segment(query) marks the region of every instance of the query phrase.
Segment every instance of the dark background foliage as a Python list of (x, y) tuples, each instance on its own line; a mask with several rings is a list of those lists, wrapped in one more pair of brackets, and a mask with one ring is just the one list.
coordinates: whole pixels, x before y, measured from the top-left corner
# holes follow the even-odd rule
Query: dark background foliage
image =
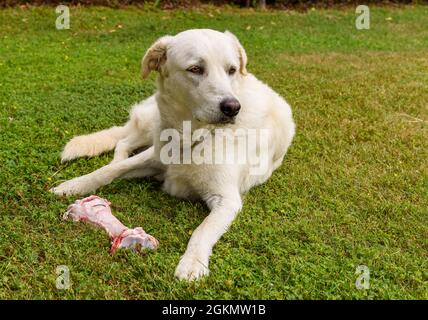
[(170, 9), (178, 7), (188, 7), (197, 6), (202, 4), (223, 5), (227, 4), (244, 7), (253, 7), (266, 6), (272, 8), (290, 8), (288, 7), (305, 8), (315, 6), (319, 7), (342, 6), (364, 4), (427, 4), (428, 0), (367, 0), (363, 1), (359, 0), (235, 0), (231, 1), (221, 0), (0, 0), (0, 6), (29, 5), (35, 5), (48, 4), (55, 5), (59, 4), (86, 5), (102, 5), (112, 7), (116, 7), (124, 5), (142, 5), (147, 4), (166, 9)]

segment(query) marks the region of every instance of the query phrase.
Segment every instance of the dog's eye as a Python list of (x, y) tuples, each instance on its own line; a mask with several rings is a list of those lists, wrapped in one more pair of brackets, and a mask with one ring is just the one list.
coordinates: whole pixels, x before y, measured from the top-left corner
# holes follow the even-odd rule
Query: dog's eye
[(236, 70), (236, 68), (234, 67), (230, 67), (228, 73), (230, 75), (231, 75), (235, 74)]
[(189, 68), (186, 70), (195, 74), (200, 74), (200, 75), (204, 73), (204, 69), (201, 67), (197, 66), (193, 66)]

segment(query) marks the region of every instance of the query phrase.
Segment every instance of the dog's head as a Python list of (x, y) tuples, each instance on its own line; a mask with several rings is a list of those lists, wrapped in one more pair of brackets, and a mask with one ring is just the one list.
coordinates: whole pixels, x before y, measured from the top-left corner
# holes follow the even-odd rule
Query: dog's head
[(224, 33), (207, 29), (195, 29), (182, 32), (174, 36), (165, 36), (157, 40), (147, 51), (142, 61), (142, 70), (144, 79), (153, 71), (159, 71), (160, 90), (181, 105), (189, 110), (195, 119), (202, 122), (211, 124), (220, 123), (233, 123), (240, 110), (241, 106), (236, 93), (238, 82), (242, 76), (246, 76), (246, 69), (247, 57), (245, 51), (235, 36), (228, 31)]

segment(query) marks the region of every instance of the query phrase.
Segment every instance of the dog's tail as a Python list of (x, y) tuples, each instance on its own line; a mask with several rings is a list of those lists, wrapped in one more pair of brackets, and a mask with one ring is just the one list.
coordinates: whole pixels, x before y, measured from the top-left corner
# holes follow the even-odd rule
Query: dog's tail
[(61, 162), (65, 162), (76, 158), (85, 156), (90, 157), (96, 156), (100, 154), (114, 149), (118, 141), (124, 138), (128, 132), (128, 125), (123, 126), (115, 126), (101, 131), (86, 135), (77, 136), (71, 139), (66, 145), (61, 155)]

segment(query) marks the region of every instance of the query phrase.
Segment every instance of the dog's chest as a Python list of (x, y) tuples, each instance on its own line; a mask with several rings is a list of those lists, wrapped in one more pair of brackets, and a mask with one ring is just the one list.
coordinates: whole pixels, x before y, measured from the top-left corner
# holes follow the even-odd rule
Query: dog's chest
[(180, 198), (191, 199), (195, 199), (199, 197), (199, 193), (195, 189), (194, 185), (189, 181), (189, 175), (185, 173), (185, 171), (189, 172), (187, 167), (187, 170), (181, 166), (175, 166), (173, 165), (168, 167), (165, 175), (165, 179), (162, 187), (164, 191), (173, 196)]

